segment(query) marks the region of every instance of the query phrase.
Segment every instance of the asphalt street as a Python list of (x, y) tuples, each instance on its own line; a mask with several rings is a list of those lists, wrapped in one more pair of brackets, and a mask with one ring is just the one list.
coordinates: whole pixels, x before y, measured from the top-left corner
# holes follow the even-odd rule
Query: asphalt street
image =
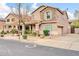
[(79, 56), (79, 51), (70, 50), (58, 48), (53, 47), (43, 46), (31, 43), (25, 43), (18, 41), (12, 40), (8, 40), (0, 39), (0, 56)]

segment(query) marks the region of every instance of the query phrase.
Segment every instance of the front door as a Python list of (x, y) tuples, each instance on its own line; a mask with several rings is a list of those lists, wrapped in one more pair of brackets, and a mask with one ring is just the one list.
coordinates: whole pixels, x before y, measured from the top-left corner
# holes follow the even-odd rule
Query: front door
[(18, 26), (18, 28), (21, 32), (22, 28), (22, 25)]
[(25, 30), (29, 30), (29, 26), (27, 24), (25, 27)]

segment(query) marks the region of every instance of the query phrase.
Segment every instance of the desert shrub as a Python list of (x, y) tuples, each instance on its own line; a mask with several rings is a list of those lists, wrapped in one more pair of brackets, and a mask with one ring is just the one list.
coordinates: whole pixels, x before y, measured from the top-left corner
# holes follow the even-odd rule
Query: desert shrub
[(9, 32), (13, 34), (18, 34), (18, 31), (15, 29), (13, 29)]
[(3, 31), (1, 31), (0, 35), (1, 33), (1, 37), (4, 37), (4, 34), (7, 34)]
[(9, 33), (9, 31), (6, 32)]
[(7, 34), (3, 31), (1, 31), (1, 34)]
[(49, 30), (43, 30), (44, 35), (47, 36), (49, 35)]
[(27, 39), (27, 35), (23, 34), (25, 35), (22, 35), (23, 39)]
[(25, 29), (24, 34), (32, 34), (32, 31), (30, 30), (26, 30)]
[(28, 30), (26, 30), (25, 29), (24, 34), (28, 34)]
[(29, 30), (25, 30), (23, 36), (22, 34), (23, 39), (27, 39), (27, 34), (30, 34), (32, 32)]

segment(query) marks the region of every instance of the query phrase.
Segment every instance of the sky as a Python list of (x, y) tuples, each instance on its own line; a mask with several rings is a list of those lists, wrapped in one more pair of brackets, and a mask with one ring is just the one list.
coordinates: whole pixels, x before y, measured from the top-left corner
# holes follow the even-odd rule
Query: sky
[[(72, 19), (74, 18), (74, 14), (75, 10), (79, 10), (79, 4), (77, 3), (25, 3), (27, 4), (22, 4), (22, 7), (23, 9), (27, 7), (30, 11), (32, 11), (41, 5), (46, 5), (58, 8), (61, 10), (66, 10), (71, 20)], [(15, 3), (0, 3), (0, 17), (4, 17), (2, 18), (6, 17), (7, 14), (11, 12), (11, 8), (15, 11), (17, 4)], [(27, 6), (26, 7), (26, 5), (27, 5)]]

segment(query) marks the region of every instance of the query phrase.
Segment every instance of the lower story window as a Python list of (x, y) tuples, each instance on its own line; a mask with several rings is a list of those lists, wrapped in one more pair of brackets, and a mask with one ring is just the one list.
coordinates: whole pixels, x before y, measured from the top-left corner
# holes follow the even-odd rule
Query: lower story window
[(45, 30), (49, 30), (52, 31), (52, 24), (48, 24), (45, 26)]
[(11, 28), (13, 26), (9, 25), (8, 28)]

